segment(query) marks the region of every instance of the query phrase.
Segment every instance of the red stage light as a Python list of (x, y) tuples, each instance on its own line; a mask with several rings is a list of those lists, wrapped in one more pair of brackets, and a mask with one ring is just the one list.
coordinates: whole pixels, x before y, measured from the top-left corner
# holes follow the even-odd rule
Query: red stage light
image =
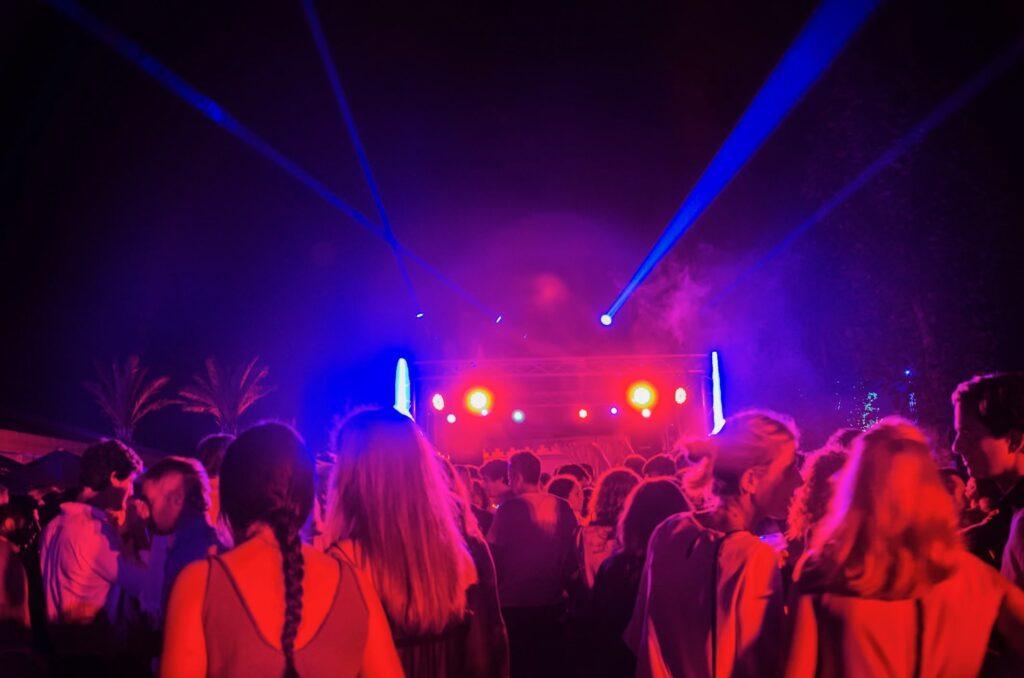
[(456, 415), (451, 413), (447, 415), (446, 420), (449, 424), (454, 424), (456, 421)]
[(642, 416), (645, 418), (650, 418), (652, 415), (652, 410), (648, 408), (644, 408), (641, 412)]
[(634, 383), (628, 388), (627, 393), (628, 400), (635, 409), (653, 408), (657, 401), (657, 391), (651, 383), (646, 381), (639, 381)]
[(675, 402), (680, 405), (685, 404), (687, 397), (687, 393), (684, 387), (678, 387), (675, 391)]
[(580, 419), (586, 419), (589, 415), (588, 409), (582, 408), (578, 411), (578, 415)]
[(465, 403), (468, 410), (480, 416), (487, 416), (492, 408), (493, 398), (491, 392), (484, 388), (476, 387), (468, 391), (465, 398)]
[(445, 401), (441, 393), (435, 393), (432, 397), (431, 401), (432, 405), (435, 410), (440, 411), (444, 410), (445, 406)]

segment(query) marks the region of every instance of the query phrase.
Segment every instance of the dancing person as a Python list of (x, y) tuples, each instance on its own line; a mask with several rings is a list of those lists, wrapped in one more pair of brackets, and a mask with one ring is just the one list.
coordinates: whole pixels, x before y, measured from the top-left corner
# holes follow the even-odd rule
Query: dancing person
[(613, 551), (617, 542), (616, 529), (627, 497), (640, 480), (636, 473), (624, 468), (612, 468), (601, 475), (598, 479), (592, 504), (585, 524), (580, 531), (580, 561), (587, 588), (593, 586), (596, 573), (601, 564)]
[(217, 526), (220, 510), (220, 494), (219, 490), (220, 472), (224, 456), (229, 445), (234, 440), (234, 436), (226, 433), (219, 433), (209, 435), (201, 439), (197, 445), (194, 456), (198, 459), (205, 469), (210, 485), (208, 514), (211, 524)]
[(774, 549), (754, 535), (755, 525), (766, 519), (783, 519), (793, 492), (802, 483), (798, 467), (796, 427), (788, 417), (769, 412), (748, 411), (732, 416), (717, 437), (713, 474), (718, 506), (710, 511), (678, 514), (666, 520), (652, 534), (634, 613), (627, 631), (627, 642), (638, 655), (637, 675), (688, 675), (777, 674), (781, 663), (781, 633), (783, 625), (783, 597), (779, 558)]
[[(364, 410), (349, 417), (340, 428), (336, 461), (330, 484), (325, 534), (333, 545), (328, 552), (356, 568), (360, 575), (377, 586), (395, 638), (401, 663), (407, 676), (503, 676), (508, 674), (507, 643), (497, 595), (494, 567), (486, 544), (474, 527), (465, 506), (446, 481), (445, 464), (413, 421), (392, 409)], [(454, 472), (449, 482), (458, 482)]]
[(1024, 588), (1024, 373), (1003, 373), (976, 377), (959, 385), (952, 395), (956, 436), (953, 448), (964, 460), (970, 474), (977, 482), (992, 481), (1001, 495), (995, 506), (997, 513), (975, 528), (968, 528), (965, 535), (971, 551), (997, 567), (1005, 577)]
[(576, 582), (579, 568), (575, 545), (578, 523), (571, 506), (561, 498), (541, 491), (539, 485), (541, 463), (537, 456), (529, 452), (518, 452), (509, 459), (510, 486), (514, 495), (499, 506), (488, 536), (495, 563), (501, 604), (508, 631), (512, 676), (536, 676), (561, 675), (564, 655), (564, 624), (569, 594)]
[(1018, 653), (1024, 653), (1024, 594), (963, 548), (957, 532), (957, 519), (923, 433), (912, 424), (895, 416), (880, 421), (857, 440), (846, 468), (841, 472), (835, 498), (794, 577), (800, 594), (795, 606), (795, 626), (785, 675), (794, 677), (847, 675), (964, 676), (979, 674), (994, 626)]
[(649, 540), (654, 529), (667, 518), (688, 509), (688, 504), (678, 485), (666, 478), (645, 479), (634, 486), (624, 503), (616, 528), (618, 547), (601, 564), (595, 575), (588, 612), (588, 616), (593, 652), (590, 658), (590, 675), (627, 676), (635, 674), (636, 657), (622, 639), (635, 606)]
[(283, 423), (261, 423), (247, 430), (229, 445), (221, 470), (221, 507), (237, 545), (227, 553), (187, 565), (176, 580), (170, 596), (160, 671), (162, 676), (349, 676), (362, 675), (397, 676), (402, 674), (387, 623), (375, 591), (349, 565), (302, 544), (298, 534), (312, 511), (314, 495), (314, 461), (295, 432)]

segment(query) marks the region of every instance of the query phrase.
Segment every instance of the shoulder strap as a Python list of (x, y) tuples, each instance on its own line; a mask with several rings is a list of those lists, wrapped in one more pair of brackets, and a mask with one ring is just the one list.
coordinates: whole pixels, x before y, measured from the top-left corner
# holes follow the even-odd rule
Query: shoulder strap
[(916, 631), (915, 661), (913, 674), (914, 678), (920, 678), (922, 673), (923, 653), (924, 617), (923, 602), (921, 598), (916, 598), (915, 603)]

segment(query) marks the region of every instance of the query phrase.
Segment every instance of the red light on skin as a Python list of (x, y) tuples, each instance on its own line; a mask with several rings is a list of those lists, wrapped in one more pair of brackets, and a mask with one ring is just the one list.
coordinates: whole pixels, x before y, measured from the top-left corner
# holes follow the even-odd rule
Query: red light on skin
[(588, 409), (582, 408), (578, 411), (578, 415), (580, 419), (586, 419), (589, 415)]

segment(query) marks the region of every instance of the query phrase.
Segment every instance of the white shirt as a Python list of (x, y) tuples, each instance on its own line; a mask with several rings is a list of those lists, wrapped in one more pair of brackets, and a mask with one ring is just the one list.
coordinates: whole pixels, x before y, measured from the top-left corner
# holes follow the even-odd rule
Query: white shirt
[(141, 593), (144, 581), (144, 570), (127, 562), (122, 552), (122, 541), (105, 511), (89, 505), (77, 502), (67, 502), (61, 506), (61, 513), (47, 527), (44, 533), (41, 557), (41, 567), (49, 620), (60, 622), (92, 622), (101, 610), (113, 611), (119, 587), (137, 596)]

